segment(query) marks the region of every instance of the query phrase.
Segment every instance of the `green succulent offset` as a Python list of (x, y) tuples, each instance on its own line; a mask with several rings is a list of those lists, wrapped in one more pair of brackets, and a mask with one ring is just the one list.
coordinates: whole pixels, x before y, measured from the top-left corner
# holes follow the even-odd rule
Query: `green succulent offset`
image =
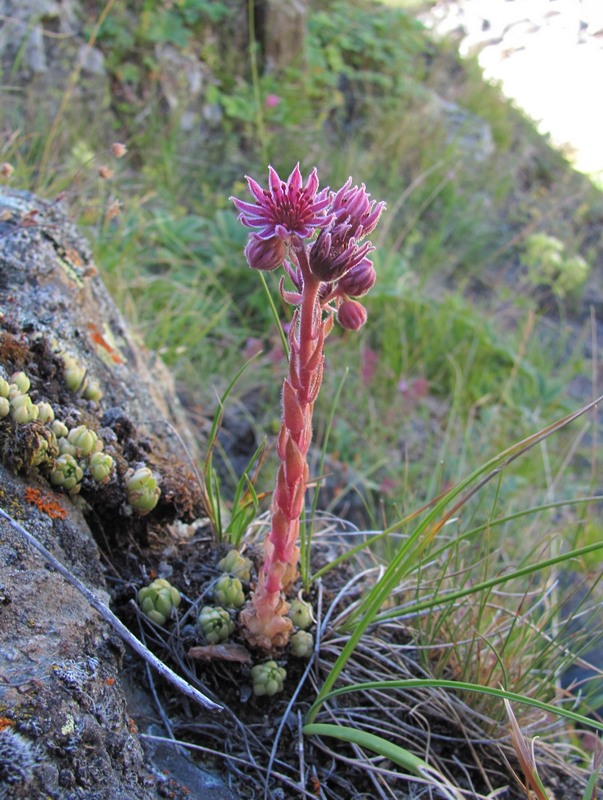
[(180, 605), (181, 599), (180, 592), (165, 579), (158, 578), (152, 581), (152, 583), (138, 591), (137, 598), (138, 604), (143, 612), (150, 620), (159, 625), (163, 626), (171, 616), (174, 610)]
[(283, 690), (286, 677), (286, 670), (278, 665), (274, 660), (270, 660), (264, 663), (256, 665), (251, 669), (251, 673), (253, 690), (254, 695), (258, 697), (264, 696), (271, 697)]

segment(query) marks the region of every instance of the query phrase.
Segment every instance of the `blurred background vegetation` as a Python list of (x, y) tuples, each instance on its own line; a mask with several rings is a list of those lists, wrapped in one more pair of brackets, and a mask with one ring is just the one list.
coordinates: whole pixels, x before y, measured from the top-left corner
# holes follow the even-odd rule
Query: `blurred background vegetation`
[[(350, 175), (389, 206), (375, 240), (378, 283), (367, 299), (369, 322), (358, 336), (335, 331), (328, 342), (325, 384), (318, 411), (317, 446), (321, 444), (332, 410), (325, 505), (366, 525), (381, 524), (425, 501), (496, 452), (595, 397), (600, 303), (602, 196), (588, 180), (574, 172), (495, 87), (484, 82), (475, 61), (459, 61), (453, 42), (434, 42), (415, 18), (421, 3), (326, 0), (286, 4), (237, 0), (144, 0), (71, 3), (69, 9), (28, 0), (4, 26), (0, 158), (15, 168), (7, 182), (52, 200), (60, 195), (91, 240), (99, 269), (122, 310), (149, 348), (158, 351), (173, 370), (186, 404), (202, 429), (244, 357), (263, 351), (241, 378), (231, 399), (231, 429), (245, 455), (277, 428), (283, 356), (262, 285), (246, 266), (242, 251), (246, 236), (227, 197), (246, 193), (244, 174), (264, 183), (269, 162), (285, 176), (299, 160), (305, 174), (316, 164), (323, 185), (339, 186)], [(492, 502), (507, 513), (529, 505), (597, 492), (597, 431), (578, 423), (526, 456), (492, 498), (475, 505), (476, 523), (492, 513)], [(597, 525), (571, 515), (561, 522), (560, 514), (548, 521), (573, 545), (601, 536)], [(514, 554), (536, 543), (511, 530)], [(268, 283), (284, 320), (291, 311), (281, 303), (271, 274)], [(110, 151), (113, 141), (127, 144), (127, 155), (118, 161)], [(344, 379), (341, 400), (333, 410), (329, 404)], [(260, 482), (271, 486), (270, 461)], [(236, 473), (235, 446), (229, 456)]]

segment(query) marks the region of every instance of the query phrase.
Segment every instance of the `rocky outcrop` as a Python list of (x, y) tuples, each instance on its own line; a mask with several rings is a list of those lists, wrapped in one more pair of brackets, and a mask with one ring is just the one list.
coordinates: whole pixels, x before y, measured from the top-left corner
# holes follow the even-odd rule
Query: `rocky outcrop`
[[(16, 372), (25, 372), (31, 383), (28, 393), (33, 402), (47, 402), (67, 427), (83, 424), (98, 434), (115, 464), (109, 480), (100, 484), (84, 473), (77, 495), (58, 490), (49, 479), (52, 447), (40, 461), (40, 441), (50, 439), (40, 420), (22, 423), (9, 414), (0, 418), (0, 508), (37, 538), (65, 566), (101, 600), (110, 602), (95, 536), (115, 558), (127, 541), (170, 540), (169, 521), (195, 519), (203, 514), (203, 498), (189, 459), (200, 459), (199, 444), (178, 403), (169, 372), (137, 343), (116, 309), (98, 275), (87, 244), (55, 203), (44, 202), (26, 192), (0, 191), (0, 374), (7, 379)], [(156, 797), (157, 776), (148, 768), (129, 708), (119, 672), (125, 646), (82, 596), (29, 547), (12, 525), (0, 518), (0, 798), (97, 798), (105, 800), (145, 800)], [(128, 471), (144, 463), (153, 469), (162, 492), (157, 506), (144, 518), (133, 513), (124, 484)], [(65, 354), (84, 369), (81, 385), (75, 388), (66, 381)]]

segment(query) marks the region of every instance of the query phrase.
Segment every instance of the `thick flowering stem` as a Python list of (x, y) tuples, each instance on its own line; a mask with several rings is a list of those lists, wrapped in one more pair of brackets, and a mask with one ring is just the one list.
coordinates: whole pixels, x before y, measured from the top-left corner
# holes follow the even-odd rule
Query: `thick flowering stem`
[(385, 204), (372, 201), (364, 186), (353, 186), (351, 177), (335, 195), (327, 189), (318, 192), (318, 177), (314, 169), (304, 185), (298, 164), (285, 183), (270, 166), (268, 188), (264, 189), (251, 178), (246, 179), (255, 203), (231, 198), (239, 211), (239, 219), (247, 227), (257, 229), (249, 238), (245, 253), (249, 267), (263, 271), (272, 271), (282, 265), (296, 291), (285, 290), (283, 278), (279, 287), (284, 301), (296, 306), (289, 332), (289, 370), (283, 384), (282, 398), (283, 414), (276, 448), (280, 461), (271, 509), (271, 528), (264, 545), (264, 559), (253, 600), (239, 615), (244, 634), (251, 645), (269, 652), (283, 648), (288, 642), (293, 630), (292, 620), (286, 616), (289, 606), (285, 598), (297, 577), (299, 527), (308, 479), (308, 454), (312, 437), (312, 416), (315, 401), (321, 386), (324, 362), (323, 345), (336, 317), (343, 329), (358, 330), (366, 322), (366, 310), (356, 299), (367, 293), (375, 281), (374, 267), (366, 255), (375, 249), (369, 241), (361, 242), (376, 226)]
[(260, 572), (258, 585), (250, 607), (242, 612), (241, 617), (251, 643), (266, 650), (285, 646), (293, 630), (292, 622), (286, 615), (289, 605), (282, 599), (297, 578), (299, 526), (309, 474), (307, 457), (312, 437), (312, 416), (314, 404), (321, 382), (324, 357), (322, 352), (328, 322), (323, 319), (319, 296), (321, 282), (310, 271), (305, 250), (301, 245), (296, 253), (303, 277), (302, 299), (290, 330), (289, 341), (290, 346), (289, 373), (283, 384), (282, 400), (283, 412), (277, 447), (280, 462), (271, 509), (271, 530), (264, 543), (264, 562)]

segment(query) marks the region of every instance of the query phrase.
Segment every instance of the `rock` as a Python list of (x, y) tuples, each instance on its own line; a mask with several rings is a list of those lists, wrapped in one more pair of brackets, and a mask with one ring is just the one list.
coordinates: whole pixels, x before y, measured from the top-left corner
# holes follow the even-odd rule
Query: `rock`
[(263, 0), (263, 26), (263, 45), (266, 70), (279, 72), (289, 66), (300, 66), (303, 60), (304, 44), (306, 32), (307, 3), (303, 0), (291, 0), (285, 4), (278, 0)]
[(4, 312), (0, 319), (1, 327), (7, 332), (12, 328), (16, 337), (26, 333), (30, 342), (46, 342), (53, 353), (69, 353), (86, 368), (88, 378), (103, 386), (102, 409), (126, 409), (130, 423), (140, 425), (148, 442), (145, 447), (157, 446), (166, 457), (172, 455), (186, 462), (187, 456), (177, 432), (196, 462), (200, 457), (198, 442), (189, 427), (175, 391), (172, 376), (160, 360), (136, 341), (100, 279), (88, 245), (56, 202), (43, 201), (26, 192), (20, 192), (0, 187), (0, 307)]
[(78, 49), (77, 63), (82, 69), (85, 74), (105, 77), (106, 73), (104, 64), (105, 60), (104, 56), (101, 51), (88, 45), (83, 45)]
[[(112, 800), (145, 800), (156, 796), (144, 786), (147, 775), (141, 747), (127, 713), (124, 694), (119, 681), (119, 668), (123, 650), (122, 644), (81, 595), (45, 564), (4, 520), (0, 519), (0, 564), (2, 568), (0, 615), (1, 646), (0, 651), (0, 708), (3, 725), (29, 743), (35, 755), (35, 764), (27, 781), (16, 781), (9, 797), (37, 800), (48, 797), (74, 798), (86, 795)], [(52, 514), (40, 510), (26, 500), (31, 483), (11, 474), (0, 464), (0, 504), (42, 542), (56, 557), (107, 602), (97, 548), (81, 512), (66, 499), (54, 499), (52, 491), (35, 487), (47, 504), (56, 503), (65, 514), (63, 519), (57, 507)]]
[(54, 120), (65, 98), (69, 96), (68, 112), (63, 108), (61, 113), (68, 113), (71, 125), (78, 119), (85, 119), (89, 130), (93, 130), (102, 137), (113, 129), (110, 102), (109, 79), (102, 68), (100, 51), (88, 47), (81, 5), (75, 0), (0, 0), (0, 68), (5, 76), (10, 75), (11, 90), (3, 99), (2, 110), (4, 119), (14, 129), (39, 130), (40, 120)]
[(432, 113), (436, 119), (440, 120), (442, 126), (446, 133), (446, 143), (454, 145), (459, 155), (467, 162), (482, 163), (495, 153), (495, 145), (491, 127), (485, 120), (477, 115), (462, 108), (456, 103), (434, 96), (432, 108)]
[[(200, 446), (179, 405), (169, 371), (135, 341), (103, 285), (92, 260), (89, 247), (58, 206), (27, 193), (0, 189), (0, 373), (8, 378), (16, 371), (24, 371), (32, 383), (28, 393), (33, 402), (50, 402), (57, 419), (97, 431), (116, 464), (109, 483), (99, 485), (89, 476), (82, 479), (80, 493), (72, 497), (49, 484), (46, 463), (33, 464), (31, 440), (38, 449), (40, 432), (48, 430), (42, 422), (17, 423), (10, 414), (0, 419), (0, 493), (0, 507), (29, 531), (106, 605), (109, 601), (98, 549), (88, 521), (105, 546), (115, 556), (127, 541), (144, 541), (151, 526), (154, 539), (170, 543), (169, 521), (193, 520), (203, 513), (203, 498), (182, 442), (196, 461), (200, 458)], [(82, 596), (43, 560), (5, 520), (0, 518), (0, 735), (0, 775), (12, 782), (8, 796), (0, 786), (0, 798), (97, 798), (101, 800), (145, 800), (157, 797), (155, 770), (149, 771), (126, 701), (120, 673), (124, 644)], [(129, 470), (141, 462), (151, 465), (162, 489), (160, 501), (146, 517), (136, 517), (129, 507), (124, 482)], [(86, 379), (97, 383), (94, 399), (87, 397), (85, 388), (68, 389), (63, 354), (67, 352), (85, 369)], [(22, 769), (6, 772), (1, 755), (18, 750), (24, 758)], [(33, 764), (24, 763), (33, 752)]]
[(204, 92), (210, 76), (207, 68), (193, 55), (181, 51), (169, 44), (156, 45), (156, 58), (158, 62), (162, 92), (171, 112), (180, 112), (192, 106)]

